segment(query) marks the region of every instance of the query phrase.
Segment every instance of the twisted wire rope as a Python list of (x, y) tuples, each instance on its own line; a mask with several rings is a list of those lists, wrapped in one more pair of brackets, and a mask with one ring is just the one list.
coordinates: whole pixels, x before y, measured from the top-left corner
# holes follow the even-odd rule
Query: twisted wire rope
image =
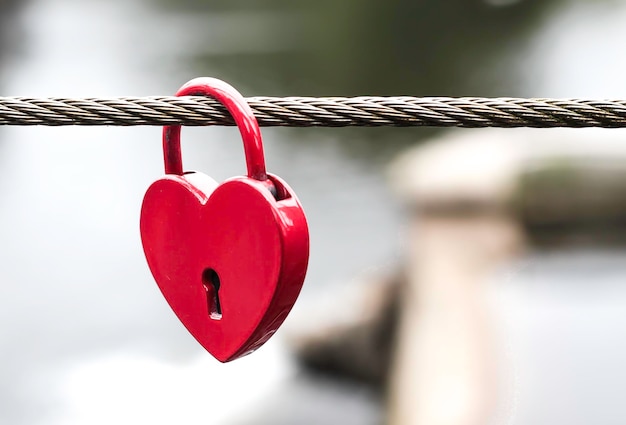
[[(362, 96), (358, 97), (253, 97), (247, 99), (261, 126), (326, 127), (366, 126), (370, 127), (389, 126), (399, 127), (422, 126), (445, 127), (531, 127), (536, 128), (559, 127), (598, 127), (611, 128), (626, 127), (626, 100), (546, 99), (459, 97), (384, 97)], [(232, 118), (223, 106), (208, 97), (194, 97), (155, 96), (147, 97), (89, 98), (61, 98), (0, 97), (0, 125), (41, 125), (52, 126), (75, 125), (113, 125), (120, 126), (180, 124), (190, 126), (217, 125), (234, 125)]]

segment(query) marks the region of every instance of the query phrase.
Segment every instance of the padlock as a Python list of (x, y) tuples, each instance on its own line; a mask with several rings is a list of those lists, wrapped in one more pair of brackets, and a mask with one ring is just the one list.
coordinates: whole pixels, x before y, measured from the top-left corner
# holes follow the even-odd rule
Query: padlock
[(152, 184), (146, 192), (141, 209), (140, 229), (144, 252), (154, 279), (171, 308), (186, 328), (205, 349), (221, 362), (231, 361), (257, 349), (273, 335), (286, 318), (300, 292), (307, 269), (309, 253), (309, 232), (303, 208), (291, 188), (279, 177), (266, 173), (261, 133), (254, 114), (243, 97), (227, 83), (213, 78), (198, 78), (188, 82), (177, 92), (177, 96), (210, 96), (222, 103), (233, 117), (242, 135), (247, 166), (247, 176), (231, 178), (219, 184), (205, 174), (183, 171), (180, 144), (181, 126), (165, 126), (163, 132), (163, 145), (166, 175)]

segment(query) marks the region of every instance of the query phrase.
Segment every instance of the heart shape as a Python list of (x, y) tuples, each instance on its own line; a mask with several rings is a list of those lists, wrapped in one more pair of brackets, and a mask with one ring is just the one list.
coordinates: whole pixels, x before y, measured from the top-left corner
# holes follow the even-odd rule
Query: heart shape
[(285, 319), (295, 302), (303, 283), (308, 263), (309, 239), (307, 223), (301, 205), (289, 187), (279, 177), (268, 175), (277, 192), (276, 199), (263, 182), (247, 177), (232, 178), (219, 185), (209, 177), (200, 173), (186, 173), (182, 175), (167, 175), (151, 185), (144, 198), (140, 223), (142, 242), (148, 265), (163, 295), (182, 323), (203, 347), (222, 363), (244, 356), (257, 349), (272, 336)]

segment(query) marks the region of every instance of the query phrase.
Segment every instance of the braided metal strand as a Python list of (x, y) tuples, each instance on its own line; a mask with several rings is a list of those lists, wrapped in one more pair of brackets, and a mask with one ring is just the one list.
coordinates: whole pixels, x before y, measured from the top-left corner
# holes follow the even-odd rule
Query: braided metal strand
[[(465, 97), (461, 98), (437, 97), (402, 97), (284, 97), (253, 97), (247, 99), (261, 126), (322, 127), (373, 126), (499, 127), (533, 127), (537, 128), (556, 127), (602, 127), (609, 128), (626, 127), (626, 100), (542, 99)], [(187, 97), (158, 96), (150, 97), (92, 98), (50, 98), (0, 97), (0, 125), (115, 125), (122, 126), (179, 124), (191, 126), (212, 125), (234, 125), (233, 120), (222, 106), (212, 99), (204, 97)]]

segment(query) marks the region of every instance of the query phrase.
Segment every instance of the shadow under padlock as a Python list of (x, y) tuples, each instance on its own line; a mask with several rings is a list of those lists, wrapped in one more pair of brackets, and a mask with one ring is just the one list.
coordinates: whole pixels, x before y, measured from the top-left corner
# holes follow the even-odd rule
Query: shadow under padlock
[(141, 236), (147, 262), (160, 290), (181, 322), (203, 347), (223, 363), (250, 353), (267, 341), (284, 321), (297, 298), (305, 278), (309, 253), (309, 232), (303, 209), (292, 190), (279, 177), (266, 173), (261, 133), (254, 115), (244, 98), (228, 84), (212, 78), (198, 78), (189, 82), (178, 91), (177, 96), (208, 95), (222, 103), (232, 115), (242, 135), (248, 171), (247, 176), (231, 178), (220, 184), (206, 175), (196, 172), (183, 172), (180, 144), (180, 126), (165, 126), (163, 134), (163, 143), (166, 175), (152, 184), (144, 197), (141, 215)]

